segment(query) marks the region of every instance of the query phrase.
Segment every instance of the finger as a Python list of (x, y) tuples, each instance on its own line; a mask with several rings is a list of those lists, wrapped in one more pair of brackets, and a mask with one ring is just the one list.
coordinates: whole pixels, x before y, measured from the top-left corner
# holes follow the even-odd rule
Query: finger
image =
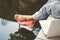
[(23, 20), (22, 15), (17, 14), (13, 17), (18, 21), (23, 21), (24, 19)]
[(33, 28), (35, 23), (35, 21), (33, 24), (33, 21), (27, 21), (23, 22), (18, 22), (19, 24), (27, 26), (31, 28)]
[(27, 22), (18, 22), (19, 24), (27, 26)]
[(18, 14), (15, 14), (14, 17), (14, 19), (18, 20)]
[(16, 14), (14, 18), (18, 21), (27, 21), (27, 16), (25, 17), (24, 15), (20, 15)]

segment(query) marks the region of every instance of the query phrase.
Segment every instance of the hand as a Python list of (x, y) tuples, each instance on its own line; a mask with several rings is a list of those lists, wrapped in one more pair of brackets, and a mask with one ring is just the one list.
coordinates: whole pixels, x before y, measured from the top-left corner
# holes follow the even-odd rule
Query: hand
[(37, 21), (32, 20), (31, 21), (27, 21), (21, 22), (17, 21), (19, 24), (30, 27), (30, 28), (34, 28), (35, 22)]
[(34, 27), (36, 21), (34, 20), (33, 20), (32, 16), (22, 15), (16, 14), (14, 17), (17, 21), (19, 24), (28, 26), (32, 28)]
[(17, 20), (21, 22), (24, 21), (34, 20), (32, 19), (34, 18), (30, 15), (21, 15), (17, 14), (13, 17)]

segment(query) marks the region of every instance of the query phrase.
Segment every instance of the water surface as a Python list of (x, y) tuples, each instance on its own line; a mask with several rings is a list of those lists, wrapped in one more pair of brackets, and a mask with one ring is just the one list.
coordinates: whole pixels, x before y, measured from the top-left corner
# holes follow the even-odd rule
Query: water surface
[(4, 19), (4, 22), (1, 18), (0, 21), (0, 40), (8, 40), (10, 37), (10, 33), (14, 33), (14, 32), (18, 31), (19, 25), (18, 23), (10, 21), (5, 21)]

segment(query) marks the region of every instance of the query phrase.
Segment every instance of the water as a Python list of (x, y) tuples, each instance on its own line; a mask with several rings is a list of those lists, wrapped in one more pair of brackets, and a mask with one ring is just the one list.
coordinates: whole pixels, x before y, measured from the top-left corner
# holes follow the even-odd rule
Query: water
[[(16, 22), (15, 22), (4, 20), (0, 18), (0, 40), (6, 40), (10, 39), (10, 34), (15, 32), (18, 31), (19, 27), (19, 24)], [(34, 32), (33, 30), (34, 35), (36, 35), (36, 37), (38, 33), (40, 29), (41, 28), (35, 28)], [(21, 25), (20, 24), (20, 26), (21, 26)], [(24, 27), (25, 27), (25, 26), (24, 25)]]
[(0, 21), (0, 40), (8, 40), (10, 37), (10, 33), (14, 33), (14, 32), (18, 31), (19, 25), (19, 24), (15, 22), (9, 21), (4, 20), (4, 22), (1, 18)]

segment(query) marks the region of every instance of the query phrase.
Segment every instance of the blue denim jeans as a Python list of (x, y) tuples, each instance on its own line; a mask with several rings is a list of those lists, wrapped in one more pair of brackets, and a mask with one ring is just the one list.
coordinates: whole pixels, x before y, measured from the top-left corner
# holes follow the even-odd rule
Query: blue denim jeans
[(40, 30), (40, 28), (35, 28), (33, 31), (34, 35), (37, 36)]

